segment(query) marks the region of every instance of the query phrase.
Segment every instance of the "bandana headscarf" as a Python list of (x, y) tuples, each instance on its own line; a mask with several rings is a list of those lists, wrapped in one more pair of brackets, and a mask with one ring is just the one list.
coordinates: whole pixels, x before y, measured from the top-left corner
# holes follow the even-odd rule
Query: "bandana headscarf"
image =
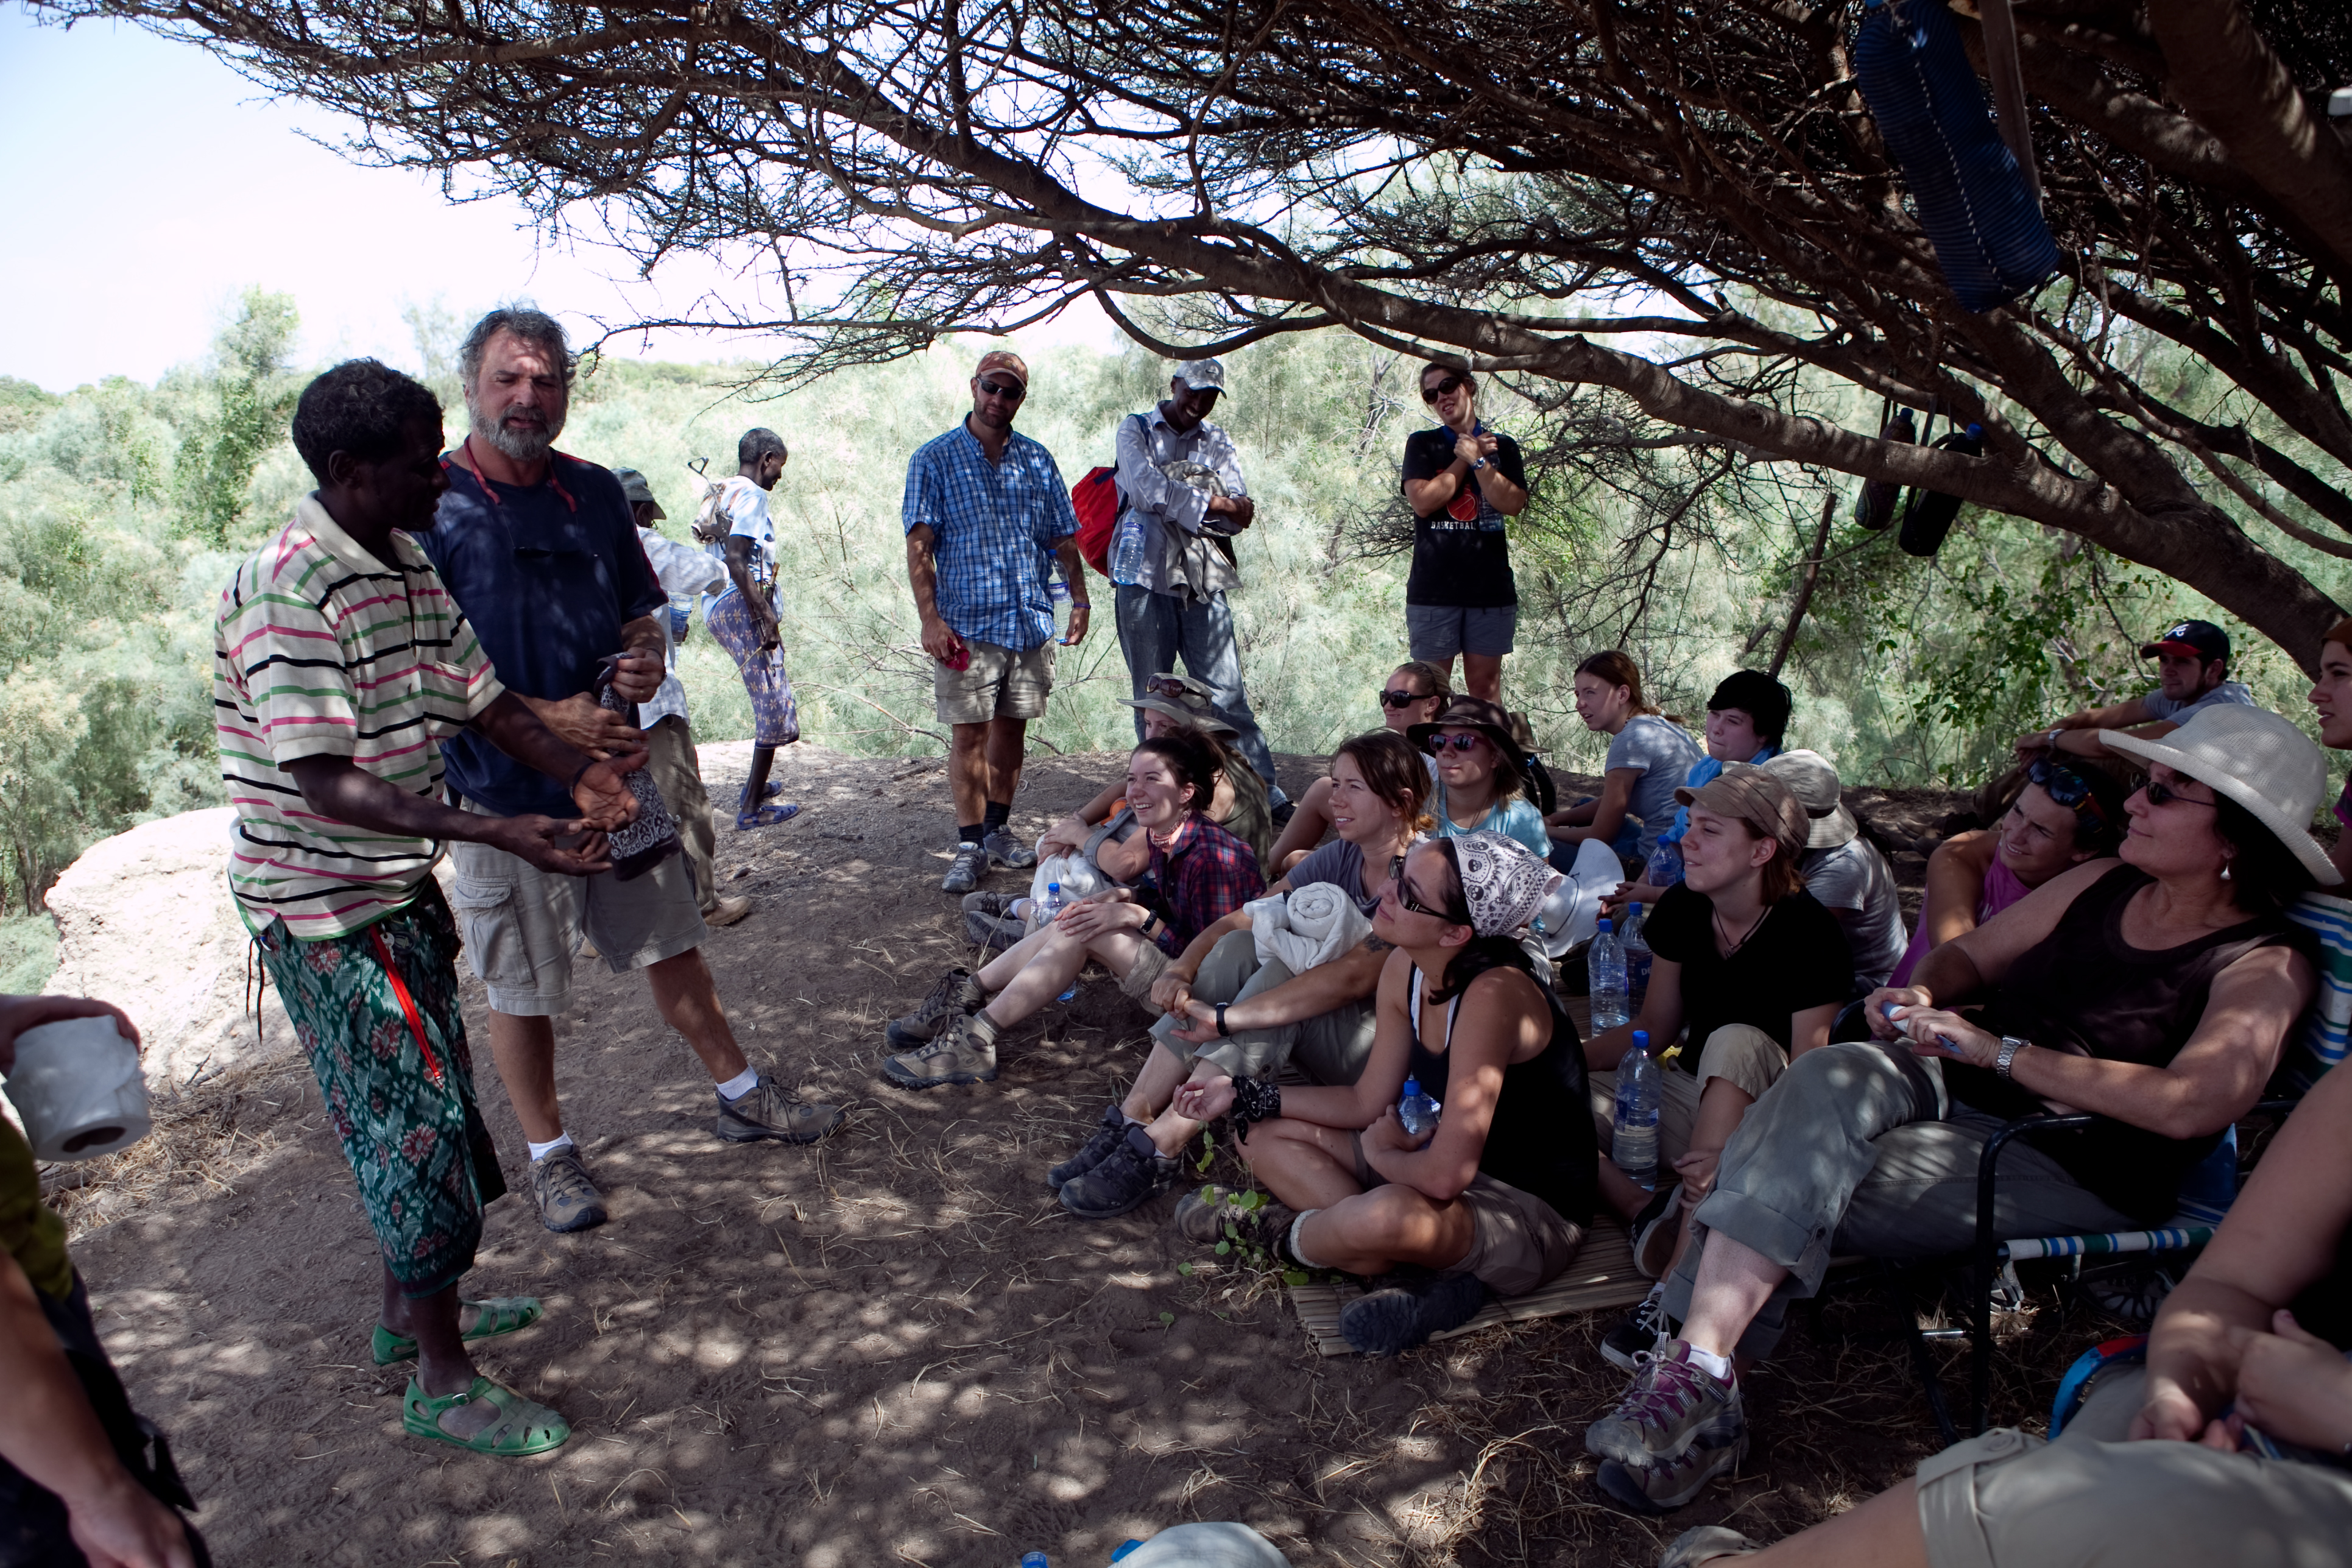
[(1481, 936), (1512, 936), (1528, 925), (1541, 906), (1554, 876), (1546, 863), (1515, 840), (1498, 833), (1482, 830), (1453, 837), (1465, 901), (1474, 931)]

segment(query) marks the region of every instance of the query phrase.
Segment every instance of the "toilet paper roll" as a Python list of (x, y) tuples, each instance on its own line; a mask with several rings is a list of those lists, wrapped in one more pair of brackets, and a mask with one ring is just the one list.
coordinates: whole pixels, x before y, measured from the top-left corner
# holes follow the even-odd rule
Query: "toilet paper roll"
[(37, 1158), (47, 1162), (88, 1161), (129, 1146), (152, 1131), (148, 1097), (136, 1047), (120, 1035), (111, 1017), (99, 1016), (63, 1020), (29, 1030), (17, 1037), (16, 1066), (4, 1089), (21, 1118)]

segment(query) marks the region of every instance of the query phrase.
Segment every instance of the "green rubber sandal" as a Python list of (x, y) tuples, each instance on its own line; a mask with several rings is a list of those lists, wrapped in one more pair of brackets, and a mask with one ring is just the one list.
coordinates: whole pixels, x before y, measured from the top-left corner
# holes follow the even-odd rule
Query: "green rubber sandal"
[[(411, 1378), (404, 1399), (403, 1426), (410, 1435), (433, 1439), (475, 1452), (499, 1457), (525, 1457), (549, 1451), (567, 1442), (572, 1429), (557, 1411), (527, 1399), (483, 1376), (478, 1376), (466, 1392), (440, 1397), (426, 1395), (416, 1379)], [(499, 1418), (472, 1437), (463, 1437), (443, 1430), (438, 1422), (445, 1412), (477, 1400), (485, 1400), (499, 1412)]]
[[(475, 1327), (462, 1334), (462, 1341), (468, 1343), (511, 1333), (538, 1321), (544, 1310), (537, 1297), (520, 1296), (463, 1302), (477, 1309), (478, 1318)], [(374, 1363), (380, 1366), (416, 1357), (417, 1344), (414, 1339), (394, 1334), (378, 1323), (373, 1330), (372, 1343)]]

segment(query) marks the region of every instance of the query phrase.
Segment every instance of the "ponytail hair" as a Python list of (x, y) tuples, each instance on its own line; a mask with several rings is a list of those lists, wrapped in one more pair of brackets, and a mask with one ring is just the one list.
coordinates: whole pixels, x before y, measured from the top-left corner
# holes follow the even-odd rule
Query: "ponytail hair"
[(1591, 656), (1579, 664), (1574, 674), (1591, 675), (1613, 687), (1623, 687), (1629, 690), (1632, 711), (1635, 714), (1655, 715), (1660, 712), (1659, 707), (1645, 697), (1639, 668), (1626, 653), (1618, 649), (1607, 649)]

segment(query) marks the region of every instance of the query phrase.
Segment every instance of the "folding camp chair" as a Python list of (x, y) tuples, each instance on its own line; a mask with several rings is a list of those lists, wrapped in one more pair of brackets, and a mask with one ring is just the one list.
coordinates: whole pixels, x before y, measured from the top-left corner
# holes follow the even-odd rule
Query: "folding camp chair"
[[(2183, 1206), (2171, 1224), (2158, 1228), (2086, 1236), (2000, 1238), (1992, 1225), (2000, 1154), (2021, 1133), (2090, 1126), (2102, 1118), (2085, 1114), (2060, 1116), (2043, 1114), (2008, 1123), (1989, 1140), (1979, 1157), (1977, 1238), (1970, 1256), (1972, 1432), (1981, 1434), (1988, 1426), (1992, 1359), (1992, 1289), (2003, 1264), (2039, 1258), (2184, 1251), (2203, 1247), (2235, 1197), (2238, 1151), (2233, 1130), (2183, 1186)], [(2271, 1112), (2288, 1111), (2321, 1075), (2344, 1060), (2352, 1026), (2352, 900), (2315, 892), (2305, 896), (2287, 912), (2318, 938), (2318, 992), (2298, 1025), (2269, 1095), (2252, 1109)], [(1921, 1337), (1953, 1337), (1958, 1331), (1926, 1331)], [(1942, 1399), (1930, 1394), (1940, 1417)]]

